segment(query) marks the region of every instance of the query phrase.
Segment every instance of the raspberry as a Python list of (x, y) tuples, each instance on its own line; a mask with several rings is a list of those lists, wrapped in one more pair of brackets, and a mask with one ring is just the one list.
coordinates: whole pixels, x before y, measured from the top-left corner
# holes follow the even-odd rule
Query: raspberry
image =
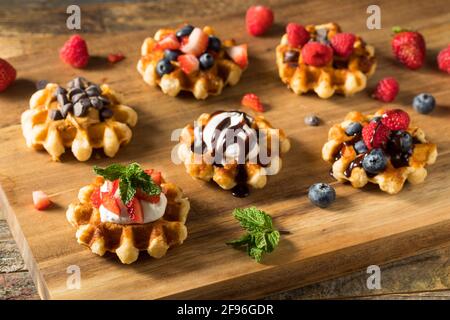
[(394, 27), (393, 30), (395, 34), (391, 42), (392, 50), (396, 59), (406, 66), (408, 68), (412, 70), (419, 69), (424, 64), (425, 60), (426, 52), (426, 48), (425, 41), (423, 37), (420, 33), (413, 31), (405, 31), (398, 27)]
[(250, 108), (258, 112), (264, 112), (264, 108), (258, 96), (252, 93), (247, 93), (249, 94), (245, 94), (241, 101), (241, 104), (242, 106)]
[(388, 140), (390, 134), (390, 130), (382, 122), (372, 121), (367, 125), (363, 128), (362, 133), (363, 140), (369, 151), (370, 149), (377, 148), (381, 148), (385, 145)]
[(437, 61), (439, 69), (450, 74), (450, 45), (447, 47), (440, 51), (437, 57)]
[(246, 15), (246, 24), (247, 30), (249, 34), (255, 36), (259, 36), (263, 34), (272, 26), (274, 19), (274, 15), (272, 10), (265, 6), (259, 5), (257, 6), (252, 6), (247, 10)]
[(309, 41), (310, 37), (310, 35), (306, 29), (301, 25), (294, 23), (289, 23), (286, 28), (287, 37), (289, 45), (293, 47), (300, 47), (304, 45)]
[(84, 39), (79, 35), (73, 35), (63, 46), (60, 51), (60, 57), (62, 61), (76, 68), (81, 68), (85, 67), (88, 63), (89, 59), (89, 55), (87, 45)]
[(353, 52), (353, 46), (356, 39), (355, 35), (354, 35), (350, 33), (338, 33), (333, 37), (331, 39), (331, 45), (333, 49), (336, 54), (337, 55), (344, 58), (348, 58)]
[(333, 52), (332, 48), (330, 46), (317, 42), (309, 42), (303, 47), (301, 52), (303, 60), (306, 64), (318, 67), (321, 67), (327, 64), (332, 60)]
[(0, 92), (4, 91), (7, 88), (13, 83), (16, 78), (16, 71), (12, 65), (5, 60), (4, 60), (0, 58)]
[(394, 100), (397, 95), (399, 91), (399, 87), (398, 83), (395, 79), (391, 77), (387, 77), (379, 81), (377, 85), (373, 94), (373, 97), (383, 102), (390, 102)]
[(404, 111), (399, 109), (395, 109), (393, 110), (389, 110), (384, 113), (381, 119), (381, 121), (388, 129), (393, 130), (407, 130), (409, 126), (410, 120), (409, 114)]

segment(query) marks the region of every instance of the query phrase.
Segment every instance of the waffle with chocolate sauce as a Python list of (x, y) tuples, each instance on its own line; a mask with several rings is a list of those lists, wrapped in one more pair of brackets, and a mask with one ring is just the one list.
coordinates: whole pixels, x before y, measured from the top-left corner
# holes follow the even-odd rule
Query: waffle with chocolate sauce
[[(245, 68), (240, 66), (233, 61), (227, 53), (227, 51), (236, 45), (235, 40), (226, 40), (222, 42), (219, 52), (213, 52), (209, 49), (214, 58), (214, 64), (209, 68), (204, 70), (201, 68), (193, 72), (188, 74), (183, 71), (178, 60), (170, 61), (172, 71), (161, 76), (157, 71), (158, 62), (164, 59), (164, 50), (158, 49), (158, 43), (169, 35), (174, 35), (177, 29), (160, 29), (155, 33), (154, 37), (149, 37), (145, 39), (141, 48), (141, 57), (137, 65), (137, 70), (142, 76), (144, 81), (151, 86), (159, 86), (164, 93), (172, 96), (176, 96), (182, 91), (187, 91), (192, 92), (196, 99), (205, 99), (210, 95), (219, 95), (226, 85), (234, 86), (238, 83)], [(210, 26), (205, 26), (202, 31), (210, 36), (214, 36), (214, 31)]]
[(384, 170), (376, 174), (371, 174), (364, 169), (362, 163), (368, 152), (358, 153), (356, 145), (362, 139), (360, 134), (351, 135), (347, 135), (346, 130), (350, 123), (356, 122), (360, 123), (363, 127), (376, 117), (381, 117), (386, 110), (380, 109), (373, 115), (364, 115), (359, 112), (352, 112), (348, 113), (343, 122), (335, 125), (329, 130), (328, 137), (328, 142), (323, 146), (322, 153), (322, 158), (327, 161), (333, 164), (330, 173), (334, 178), (341, 182), (349, 181), (354, 188), (361, 188), (370, 182), (379, 185), (380, 189), (390, 194), (395, 194), (401, 191), (405, 182), (408, 181), (413, 184), (418, 184), (423, 182), (427, 175), (426, 165), (432, 164), (436, 161), (437, 155), (437, 148), (435, 144), (428, 142), (422, 129), (410, 126), (406, 131), (412, 136), (412, 147), (406, 152), (400, 150), (400, 142), (395, 132), (392, 132), (384, 151), (387, 157), (387, 164)]
[[(367, 79), (375, 72), (376, 66), (374, 47), (365, 43), (359, 36), (356, 36), (353, 53), (346, 59), (334, 55), (331, 61), (326, 65), (322, 67), (317, 67), (305, 64), (302, 59), (301, 48), (291, 47), (288, 42), (287, 34), (283, 34), (280, 44), (276, 47), (276, 60), (280, 77), (283, 82), (298, 95), (305, 93), (309, 91), (314, 91), (320, 98), (330, 98), (335, 92), (349, 97), (357, 92), (362, 91), (366, 86)], [(321, 25), (309, 25), (305, 27), (310, 34), (311, 40), (327, 43), (337, 33), (341, 32), (340, 26), (335, 23), (329, 23)]]
[(97, 85), (89, 82), (83, 78), (76, 78), (69, 83), (67, 90), (54, 83), (49, 83), (42, 89), (34, 93), (30, 100), (30, 109), (23, 112), (21, 118), (22, 130), (28, 147), (40, 150), (45, 149), (51, 156), (54, 161), (58, 161), (67, 148), (71, 148), (74, 155), (79, 161), (85, 161), (90, 158), (93, 150), (102, 148), (105, 154), (110, 157), (114, 157), (121, 146), (127, 144), (132, 136), (131, 128), (135, 126), (137, 121), (137, 113), (131, 108), (122, 104), (118, 95), (107, 84)]
[(116, 253), (122, 263), (130, 264), (137, 260), (140, 252), (145, 250), (151, 256), (155, 258), (162, 258), (170, 247), (182, 244), (187, 237), (187, 230), (185, 224), (190, 207), (189, 201), (183, 194), (182, 190), (173, 183), (162, 181), (161, 188), (167, 199), (167, 206), (164, 214), (159, 220), (143, 224), (120, 224), (109, 222), (101, 222), (99, 210), (91, 202), (91, 196), (95, 189), (100, 187), (105, 181), (102, 177), (97, 177), (93, 183), (80, 189), (78, 196), (79, 202), (70, 204), (66, 213), (67, 220), (77, 229), (76, 236), (78, 243), (89, 247), (93, 253), (102, 256), (107, 252)]
[[(244, 112), (236, 111), (218, 111), (211, 114), (203, 113), (196, 121), (196, 126), (188, 125), (182, 130), (178, 152), (179, 157), (185, 165), (187, 172), (191, 177), (207, 181), (213, 180), (223, 189), (232, 191), (233, 196), (244, 197), (249, 194), (249, 186), (255, 188), (263, 188), (267, 182), (267, 175), (275, 175), (281, 170), (282, 164), (281, 156), (290, 150), (290, 142), (283, 130), (274, 129), (270, 123), (262, 116), (252, 117)], [(235, 135), (231, 137), (236, 144), (226, 145), (226, 135), (229, 130), (236, 130)], [(272, 148), (272, 141), (275, 137), (279, 141), (277, 153)], [(269, 157), (262, 164), (260, 156), (263, 149)], [(264, 134), (265, 138), (259, 140), (249, 139), (250, 136), (259, 137)], [(242, 148), (236, 149), (240, 139)], [(218, 157), (218, 149), (222, 151)], [(198, 132), (201, 127), (202, 133)], [(251, 161), (248, 159), (257, 159)]]

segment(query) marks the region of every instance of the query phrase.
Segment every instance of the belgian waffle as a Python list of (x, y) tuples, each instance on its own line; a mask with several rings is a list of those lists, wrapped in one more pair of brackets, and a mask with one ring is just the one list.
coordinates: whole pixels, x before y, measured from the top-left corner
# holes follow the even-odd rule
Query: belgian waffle
[[(21, 118), (22, 130), (28, 147), (36, 149), (45, 149), (51, 156), (54, 161), (58, 161), (66, 148), (70, 147), (75, 157), (80, 161), (87, 161), (91, 156), (93, 149), (102, 148), (105, 154), (110, 157), (114, 157), (121, 145), (127, 144), (132, 136), (131, 128), (135, 126), (137, 121), (137, 113), (131, 108), (122, 104), (118, 94), (107, 85), (96, 86), (100, 92), (100, 97), (85, 97), (87, 104), (82, 106), (76, 104), (67, 103), (63, 107), (62, 103), (67, 102), (65, 95), (58, 99), (58, 91), (68, 92), (54, 83), (48, 83), (45, 88), (34, 93), (30, 100), (30, 109), (23, 112)], [(82, 81), (81, 90), (92, 84)], [(95, 101), (96, 108), (90, 105), (88, 101)]]
[[(232, 111), (232, 113), (238, 113), (243, 115), (247, 120), (250, 127), (259, 133), (263, 130), (267, 130), (267, 140), (264, 146), (269, 150), (267, 154), (271, 154), (270, 162), (263, 165), (258, 162), (251, 162), (246, 159), (244, 163), (233, 159), (224, 164), (215, 162), (212, 150), (204, 150), (203, 156), (199, 156), (195, 151), (195, 144), (201, 143), (196, 135), (194, 125), (187, 125), (182, 131), (180, 139), (180, 145), (178, 149), (178, 156), (185, 165), (187, 172), (191, 177), (206, 181), (214, 180), (222, 189), (228, 190), (232, 189), (233, 195), (240, 197), (248, 195), (247, 185), (256, 188), (263, 188), (267, 182), (267, 175), (275, 175), (281, 170), (282, 164), (281, 155), (289, 151), (290, 147), (290, 142), (283, 130), (274, 129), (268, 121), (262, 116), (258, 116), (254, 118), (244, 113), (236, 111)], [(204, 113), (196, 120), (196, 126), (205, 128), (214, 117), (223, 113), (220, 111), (212, 114)], [(279, 141), (277, 154), (273, 153), (271, 141), (275, 136)]]
[[(222, 42), (222, 46), (219, 52), (215, 54), (215, 63), (210, 69), (204, 70), (200, 70), (191, 74), (185, 74), (182, 70), (178, 61), (172, 61), (171, 63), (174, 69), (171, 73), (165, 74), (161, 77), (156, 70), (157, 62), (164, 58), (164, 52), (157, 49), (157, 43), (165, 37), (165, 36), (175, 34), (176, 29), (160, 29), (155, 33), (154, 37), (149, 37), (145, 39), (141, 48), (141, 57), (137, 65), (137, 70), (142, 76), (144, 81), (151, 86), (159, 86), (164, 93), (172, 96), (176, 96), (182, 91), (187, 91), (192, 92), (196, 99), (205, 99), (210, 95), (219, 95), (226, 85), (234, 86), (238, 83), (242, 75), (243, 69), (231, 59), (226, 50), (236, 45), (235, 40), (226, 40)], [(206, 25), (202, 30), (209, 35), (214, 35), (213, 29)]]
[[(353, 52), (349, 58), (345, 60), (336, 56), (326, 65), (322, 67), (317, 67), (305, 64), (302, 59), (301, 48), (297, 48), (291, 47), (288, 43), (287, 35), (283, 34), (280, 44), (276, 47), (276, 60), (280, 77), (283, 82), (298, 95), (311, 91), (315, 91), (320, 98), (328, 98), (337, 93), (349, 96), (364, 89), (368, 78), (375, 72), (376, 64), (374, 47), (365, 43), (358, 35), (354, 44), (354, 48)], [(335, 23), (330, 23), (319, 25), (307, 25), (306, 29), (310, 34), (311, 40), (322, 41), (327, 41), (332, 38), (335, 34), (341, 32), (340, 27)], [(291, 61), (286, 61), (286, 55), (289, 52), (294, 59)], [(319, 35), (326, 34), (325, 39), (318, 39)]]
[(140, 251), (146, 250), (151, 257), (158, 258), (164, 256), (170, 247), (181, 244), (187, 237), (187, 230), (185, 224), (190, 207), (188, 199), (184, 197), (182, 190), (172, 183), (163, 181), (161, 185), (162, 191), (167, 198), (167, 206), (164, 215), (158, 220), (144, 224), (118, 224), (110, 222), (101, 222), (99, 210), (93, 206), (90, 199), (95, 189), (100, 187), (104, 182), (103, 177), (97, 177), (93, 183), (80, 189), (78, 196), (79, 202), (70, 204), (66, 213), (67, 219), (77, 229), (76, 236), (78, 243), (89, 247), (93, 253), (103, 256), (107, 251), (116, 253), (122, 263), (129, 264), (137, 260)]
[(355, 136), (348, 136), (345, 132), (346, 127), (352, 122), (360, 122), (364, 127), (374, 117), (383, 115), (384, 110), (379, 110), (373, 115), (364, 115), (359, 112), (352, 112), (348, 113), (343, 122), (335, 125), (329, 130), (328, 137), (328, 142), (323, 146), (322, 153), (322, 158), (326, 161), (332, 163), (331, 174), (337, 180), (343, 182), (348, 181), (356, 188), (362, 188), (369, 182), (379, 185), (380, 189), (390, 194), (395, 194), (401, 191), (406, 180), (413, 184), (418, 184), (423, 182), (427, 175), (426, 165), (432, 164), (436, 161), (437, 155), (437, 148), (435, 144), (428, 142), (422, 129), (410, 126), (406, 131), (413, 137), (413, 144), (412, 153), (402, 167), (394, 164), (390, 156), (385, 170), (375, 175), (368, 174), (361, 165), (361, 160), (364, 155), (358, 155), (354, 148)]

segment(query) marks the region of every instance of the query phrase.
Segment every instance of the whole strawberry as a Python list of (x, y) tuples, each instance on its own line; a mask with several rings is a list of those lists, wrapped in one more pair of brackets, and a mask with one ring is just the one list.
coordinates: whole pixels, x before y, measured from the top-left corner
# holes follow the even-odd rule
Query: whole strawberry
[(389, 110), (384, 113), (381, 119), (382, 124), (386, 126), (388, 129), (393, 130), (407, 130), (409, 126), (410, 122), (410, 118), (408, 114), (404, 111), (400, 109), (392, 109), (394, 110)]
[(4, 60), (0, 58), (0, 92), (4, 91), (7, 88), (13, 83), (16, 78), (16, 71), (12, 65), (5, 60)]
[(84, 68), (88, 63), (89, 59), (89, 55), (87, 45), (85, 40), (79, 35), (72, 35), (69, 39), (60, 50), (60, 57), (62, 61), (76, 68)]
[(437, 57), (437, 60), (439, 69), (450, 74), (450, 45), (448, 45), (448, 47), (440, 51)]
[(274, 15), (271, 9), (265, 6), (260, 5), (256, 6), (252, 6), (247, 10), (246, 15), (246, 24), (247, 30), (250, 35), (257, 36), (263, 35), (272, 25), (274, 20)]
[(383, 102), (390, 102), (394, 100), (397, 95), (399, 91), (399, 87), (398, 83), (394, 78), (390, 77), (386, 77), (378, 82), (378, 83), (373, 94), (373, 97)]
[(412, 70), (419, 69), (424, 64), (426, 55), (426, 46), (425, 41), (423, 37), (420, 33), (416, 31), (412, 31), (404, 30), (399, 27), (394, 27), (393, 30), (394, 34), (395, 34), (391, 42), (392, 48), (393, 53), (396, 59), (406, 66), (408, 68)]
[(363, 140), (368, 150), (375, 148), (383, 148), (387, 142), (390, 134), (390, 130), (380, 121), (372, 121), (363, 128), (362, 133)]
[(353, 49), (354, 43), (356, 39), (355, 35), (354, 35), (350, 33), (338, 33), (332, 37), (330, 41), (331, 41), (331, 45), (333, 49), (336, 54), (337, 55), (344, 58), (344, 59), (348, 58), (353, 52)]

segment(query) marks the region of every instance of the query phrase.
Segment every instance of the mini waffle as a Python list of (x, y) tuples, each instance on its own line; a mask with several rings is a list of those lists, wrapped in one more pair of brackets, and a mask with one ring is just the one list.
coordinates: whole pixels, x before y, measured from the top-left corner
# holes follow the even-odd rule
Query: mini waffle
[[(106, 84), (97, 87), (101, 91), (100, 96), (103, 102), (98, 105), (98, 98), (95, 102), (97, 107), (87, 106), (82, 110), (74, 111), (74, 106), (69, 103), (70, 110), (65, 110), (57, 98), (57, 90), (66, 90), (53, 83), (48, 83), (45, 88), (34, 93), (30, 100), (30, 109), (25, 111), (21, 117), (22, 130), (28, 147), (40, 150), (45, 149), (51, 156), (54, 161), (58, 161), (66, 149), (70, 147), (75, 157), (80, 161), (87, 161), (91, 156), (93, 149), (102, 148), (107, 156), (114, 157), (121, 146), (127, 144), (133, 135), (130, 128), (135, 126), (137, 121), (137, 114), (133, 109), (122, 104), (117, 94)], [(86, 101), (92, 101), (92, 96)], [(101, 106), (108, 103), (107, 107)]]
[[(178, 156), (185, 165), (187, 172), (191, 177), (207, 181), (213, 180), (222, 188), (226, 190), (232, 189), (233, 195), (240, 197), (248, 195), (248, 186), (255, 188), (263, 188), (267, 182), (267, 175), (275, 175), (281, 170), (282, 164), (281, 155), (289, 151), (290, 147), (290, 142), (283, 131), (274, 129), (268, 121), (262, 116), (258, 116), (254, 118), (242, 113), (250, 119), (250, 126), (258, 132), (263, 129), (267, 130), (267, 141), (265, 145), (269, 149), (268, 154), (271, 154), (271, 137), (276, 136), (279, 141), (279, 150), (278, 155), (271, 155), (269, 164), (264, 166), (259, 163), (252, 163), (246, 160), (245, 164), (238, 164), (236, 160), (222, 165), (215, 163), (210, 150), (205, 152), (202, 156), (194, 152), (193, 148), (196, 138), (193, 125), (187, 125), (182, 131), (180, 139), (180, 145), (178, 149)], [(197, 126), (205, 128), (209, 121), (216, 115), (223, 112), (219, 111), (212, 114), (204, 113), (196, 121)]]
[(78, 196), (79, 202), (70, 204), (66, 213), (67, 219), (77, 229), (76, 236), (78, 243), (89, 247), (93, 253), (103, 256), (107, 251), (116, 253), (122, 263), (130, 264), (137, 260), (140, 251), (146, 250), (151, 257), (158, 258), (164, 256), (170, 247), (181, 244), (187, 237), (187, 230), (185, 224), (190, 207), (189, 201), (184, 196), (180, 188), (172, 183), (163, 181), (161, 187), (168, 200), (166, 209), (163, 217), (153, 222), (142, 224), (128, 224), (124, 225), (108, 222), (101, 222), (99, 210), (92, 205), (90, 198), (94, 190), (102, 185), (105, 180), (101, 177), (97, 177), (93, 183), (80, 189)]
[(343, 182), (348, 181), (356, 188), (362, 188), (369, 182), (379, 185), (380, 189), (390, 194), (395, 194), (401, 191), (406, 180), (413, 184), (418, 184), (423, 182), (427, 175), (426, 165), (435, 163), (437, 156), (437, 148), (435, 144), (430, 143), (426, 140), (425, 133), (418, 127), (410, 127), (406, 130), (413, 138), (413, 146), (412, 153), (409, 157), (404, 166), (394, 166), (390, 156), (386, 168), (383, 172), (374, 175), (370, 175), (362, 168), (361, 164), (363, 155), (358, 155), (354, 148), (355, 136), (348, 136), (345, 132), (345, 128), (352, 122), (358, 122), (365, 126), (373, 117), (382, 115), (385, 110), (379, 110), (373, 115), (364, 115), (359, 112), (350, 112), (342, 123), (334, 125), (330, 130), (328, 134), (328, 141), (323, 147), (322, 152), (322, 156), (324, 160), (332, 163), (331, 174), (337, 180)]
[[(375, 72), (376, 66), (376, 62), (373, 47), (365, 43), (358, 35), (354, 44), (354, 50), (350, 57), (345, 60), (335, 55), (329, 64), (323, 67), (316, 67), (304, 64), (300, 48), (291, 47), (288, 43), (287, 36), (285, 33), (281, 38), (281, 42), (276, 49), (276, 60), (280, 77), (282, 81), (298, 95), (311, 91), (315, 91), (320, 98), (330, 98), (335, 92), (346, 96), (350, 96), (364, 89), (368, 78)], [(327, 42), (337, 33), (341, 32), (340, 27), (334, 23), (319, 25), (309, 25), (305, 28), (310, 34), (311, 39), (316, 41)], [(290, 59), (286, 59), (288, 51), (291, 57)]]
[[(167, 35), (176, 33), (176, 29), (160, 29), (154, 36), (145, 39), (141, 48), (141, 54), (142, 56), (137, 65), (138, 72), (142, 75), (145, 82), (152, 86), (159, 86), (165, 94), (172, 96), (176, 96), (182, 91), (190, 91), (198, 99), (205, 99), (210, 95), (219, 95), (226, 85), (234, 86), (239, 82), (243, 69), (230, 58), (226, 52), (228, 48), (235, 46), (235, 40), (227, 40), (222, 42), (222, 47), (219, 52), (215, 54), (215, 60), (214, 64), (210, 69), (204, 70), (200, 70), (191, 74), (187, 74), (183, 72), (178, 61), (172, 61), (171, 63), (174, 69), (171, 73), (159, 76), (156, 70), (157, 63), (164, 57), (164, 51), (156, 49), (157, 43)], [(203, 31), (209, 35), (213, 35), (214, 31), (210, 26), (204, 26)]]

